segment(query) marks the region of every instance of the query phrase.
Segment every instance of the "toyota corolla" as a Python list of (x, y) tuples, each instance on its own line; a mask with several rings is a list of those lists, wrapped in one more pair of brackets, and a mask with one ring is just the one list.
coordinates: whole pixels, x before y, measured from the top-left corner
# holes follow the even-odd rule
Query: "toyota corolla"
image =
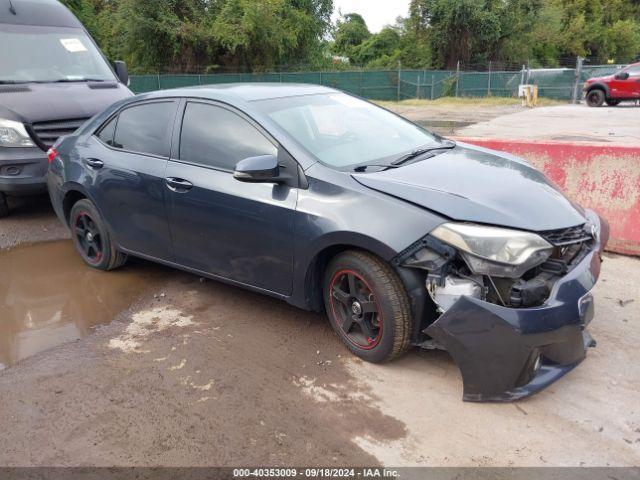
[(595, 344), (585, 329), (595, 313), (591, 291), (599, 275), (602, 251), (608, 239), (608, 224), (596, 214), (569, 201), (542, 173), (523, 160), (509, 155), (447, 140), (364, 100), (325, 87), (306, 85), (251, 84), (214, 86), (154, 92), (118, 102), (54, 145), (49, 154), (48, 186), (55, 211), (71, 231), (77, 251), (89, 266), (107, 271), (124, 265), (128, 256), (140, 257), (283, 299), (297, 307), (325, 312), (338, 336), (352, 353), (370, 362), (388, 362), (414, 347), (447, 350), (461, 369), (465, 401), (510, 401), (538, 392), (584, 360), (586, 349)]

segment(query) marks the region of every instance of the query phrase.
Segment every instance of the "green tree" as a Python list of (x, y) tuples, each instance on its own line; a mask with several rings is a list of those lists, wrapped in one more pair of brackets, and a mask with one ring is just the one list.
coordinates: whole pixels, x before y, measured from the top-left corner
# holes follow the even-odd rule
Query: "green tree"
[(371, 34), (364, 19), (361, 15), (354, 13), (350, 13), (343, 16), (338, 20), (333, 34), (334, 40), (332, 47), (332, 52), (338, 55), (347, 57), (351, 60), (356, 61), (355, 56), (357, 48), (370, 38)]
[(353, 53), (355, 61), (360, 64), (375, 67), (387, 67), (396, 65), (398, 56), (399, 58), (401, 38), (399, 31), (393, 27), (386, 27), (378, 33), (371, 35), (360, 45), (355, 48)]

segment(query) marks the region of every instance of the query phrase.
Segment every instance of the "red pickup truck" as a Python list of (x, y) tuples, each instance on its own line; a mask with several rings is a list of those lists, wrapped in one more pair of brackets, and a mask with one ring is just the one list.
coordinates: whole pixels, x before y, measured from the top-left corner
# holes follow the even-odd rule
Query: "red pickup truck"
[(587, 80), (584, 86), (587, 104), (591, 107), (601, 107), (605, 102), (610, 106), (616, 106), (622, 101), (640, 101), (640, 63), (634, 63), (614, 74), (606, 76), (593, 78)]

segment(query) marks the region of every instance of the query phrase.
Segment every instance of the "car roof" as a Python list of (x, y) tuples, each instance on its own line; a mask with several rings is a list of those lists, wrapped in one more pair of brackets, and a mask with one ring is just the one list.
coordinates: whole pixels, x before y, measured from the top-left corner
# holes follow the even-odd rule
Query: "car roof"
[[(82, 28), (82, 25), (76, 17), (66, 7), (56, 0), (14, 0), (10, 3), (5, 0), (0, 1), (0, 24), (40, 26), (50, 26)], [(13, 5), (13, 10), (12, 12), (11, 5)]]
[(232, 103), (245, 102), (310, 95), (337, 93), (340, 91), (327, 87), (310, 84), (280, 83), (230, 83), (228, 84), (220, 84), (164, 90), (144, 94), (138, 97), (156, 98), (171, 97), (191, 97), (222, 101)]

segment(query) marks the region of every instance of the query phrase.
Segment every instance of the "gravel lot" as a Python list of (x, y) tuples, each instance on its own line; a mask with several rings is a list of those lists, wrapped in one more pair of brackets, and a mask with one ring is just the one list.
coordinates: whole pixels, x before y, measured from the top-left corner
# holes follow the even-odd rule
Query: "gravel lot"
[[(67, 240), (54, 244), (56, 263), (42, 245), (24, 246), (5, 263), (12, 267), (0, 281), (0, 322), (15, 319), (6, 348), (14, 353), (46, 329), (71, 326), (74, 334), (60, 338), (72, 341), (26, 356), (8, 357), (7, 363), (18, 362), (0, 371), (0, 466), (103, 465), (189, 466), (276, 465), (579, 466), (631, 466), (640, 464), (640, 272), (640, 259), (608, 255), (596, 291), (596, 317), (590, 329), (598, 344), (582, 365), (542, 393), (516, 404), (468, 404), (461, 401), (462, 386), (459, 371), (446, 353), (414, 351), (392, 364), (379, 366), (359, 362), (342, 347), (323, 316), (297, 310), (282, 302), (137, 260), (117, 272), (84, 276)], [(60, 226), (44, 200), (21, 202), (11, 218), (0, 221), (0, 249), (67, 237), (66, 230)], [(42, 265), (22, 283), (10, 277), (35, 262)], [(73, 307), (95, 298), (97, 304), (89, 309)], [(112, 312), (115, 295), (122, 303)]]

